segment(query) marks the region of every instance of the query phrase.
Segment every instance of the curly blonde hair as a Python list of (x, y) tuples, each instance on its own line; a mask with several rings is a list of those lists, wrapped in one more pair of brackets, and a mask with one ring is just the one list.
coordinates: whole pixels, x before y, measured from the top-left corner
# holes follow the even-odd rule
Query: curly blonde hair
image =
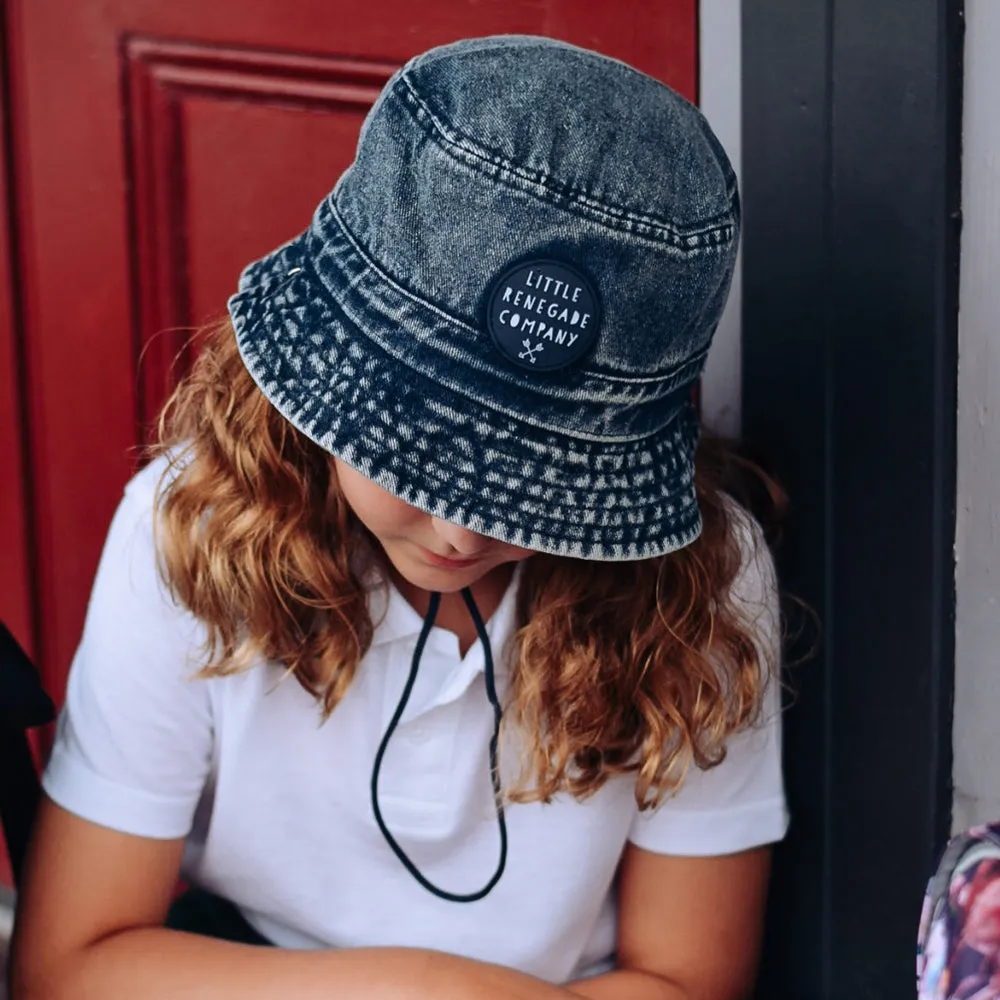
[[(584, 799), (616, 775), (634, 774), (639, 807), (651, 808), (681, 785), (690, 766), (707, 769), (724, 760), (727, 739), (756, 720), (769, 674), (752, 621), (731, 600), (731, 588), (748, 556), (749, 520), (723, 488), (734, 463), (731, 454), (712, 441), (702, 443), (696, 462), (696, 486), (703, 519), (701, 537), (684, 549), (662, 557), (622, 563), (596, 563), (538, 554), (530, 557), (517, 597), (517, 630), (513, 640), (510, 696), (502, 724), (519, 726), (525, 750), (521, 779), (504, 793), (510, 801), (547, 801), (560, 791)], [(259, 656), (284, 665), (330, 716), (348, 689), (374, 637), (365, 585), (355, 572), (357, 551), (373, 544), (341, 494), (330, 455), (299, 432), (272, 407), (245, 370), (228, 319), (208, 328), (193, 370), (181, 382), (161, 414), (157, 452), (171, 456), (158, 496), (157, 541), (162, 575), (176, 598), (207, 626), (206, 675), (226, 675), (245, 669)], [(763, 477), (769, 499), (780, 503), (778, 487)]]

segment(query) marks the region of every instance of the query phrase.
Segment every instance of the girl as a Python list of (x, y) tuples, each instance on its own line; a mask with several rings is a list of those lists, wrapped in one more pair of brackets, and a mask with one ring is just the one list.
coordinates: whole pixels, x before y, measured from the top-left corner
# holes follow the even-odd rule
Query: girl
[[(598, 998), (723, 1000), (749, 995), (759, 949), (770, 845), (786, 826), (780, 767), (774, 575), (756, 525), (723, 490), (721, 465), (701, 450), (691, 396), (729, 287), (740, 227), (735, 176), (700, 113), (659, 83), (602, 56), (543, 39), (507, 37), (462, 42), (417, 57), (391, 80), (364, 124), (355, 161), (302, 235), (245, 270), (225, 323), (214, 330), (163, 419), (161, 455), (129, 484), (108, 536), (45, 783), (46, 793), (18, 921), (13, 968), (16, 998), (160, 998)], [(179, 873), (202, 891), (170, 905)]]

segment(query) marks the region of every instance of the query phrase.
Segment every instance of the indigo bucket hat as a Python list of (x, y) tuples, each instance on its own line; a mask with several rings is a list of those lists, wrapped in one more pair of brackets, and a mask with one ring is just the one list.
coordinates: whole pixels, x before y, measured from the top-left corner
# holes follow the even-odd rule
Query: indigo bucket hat
[(693, 542), (702, 528), (693, 481), (698, 424), (691, 396), (728, 293), (738, 244), (739, 204), (735, 176), (722, 148), (699, 111), (666, 86), (618, 61), (559, 42), (535, 37), (504, 36), (457, 42), (416, 57), (391, 78), (362, 126), (356, 158), (300, 236), (245, 269), (229, 307), (241, 353), (250, 374), (276, 409), (306, 436), (408, 504), (483, 535), (538, 551), (592, 560), (631, 560), (666, 554)]

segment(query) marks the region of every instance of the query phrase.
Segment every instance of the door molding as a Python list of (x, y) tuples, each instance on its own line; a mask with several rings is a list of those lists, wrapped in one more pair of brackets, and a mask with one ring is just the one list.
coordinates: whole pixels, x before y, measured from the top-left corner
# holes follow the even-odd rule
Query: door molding
[(915, 941), (923, 889), (950, 827), (954, 620), (955, 451), (963, 9), (952, 0), (766, 0), (743, 6), (744, 335), (743, 427), (748, 440), (764, 449), (791, 493), (792, 510), (779, 562), (784, 586), (817, 611), (823, 630), (792, 646), (793, 659), (814, 641), (817, 655), (790, 673), (794, 702), (786, 717), (786, 771), (793, 814), (792, 834), (777, 854), (762, 997), (912, 999)]
[(185, 194), (184, 106), (188, 100), (207, 99), (284, 106), (294, 110), (333, 113), (342, 110), (366, 113), (397, 66), (388, 62), (179, 41), (145, 36), (126, 36), (121, 45), (125, 154), (131, 260), (135, 369), (138, 373), (136, 427), (152, 428), (162, 404), (191, 360), (190, 335), (194, 318), (190, 305)]

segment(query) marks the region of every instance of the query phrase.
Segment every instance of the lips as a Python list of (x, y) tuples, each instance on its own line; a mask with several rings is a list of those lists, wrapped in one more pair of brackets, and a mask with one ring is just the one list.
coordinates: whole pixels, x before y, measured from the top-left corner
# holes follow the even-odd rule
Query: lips
[(480, 558), (461, 559), (448, 558), (437, 554), (421, 546), (419, 546), (421, 552), (426, 561), (438, 567), (452, 569), (461, 569), (468, 568), (480, 562)]

